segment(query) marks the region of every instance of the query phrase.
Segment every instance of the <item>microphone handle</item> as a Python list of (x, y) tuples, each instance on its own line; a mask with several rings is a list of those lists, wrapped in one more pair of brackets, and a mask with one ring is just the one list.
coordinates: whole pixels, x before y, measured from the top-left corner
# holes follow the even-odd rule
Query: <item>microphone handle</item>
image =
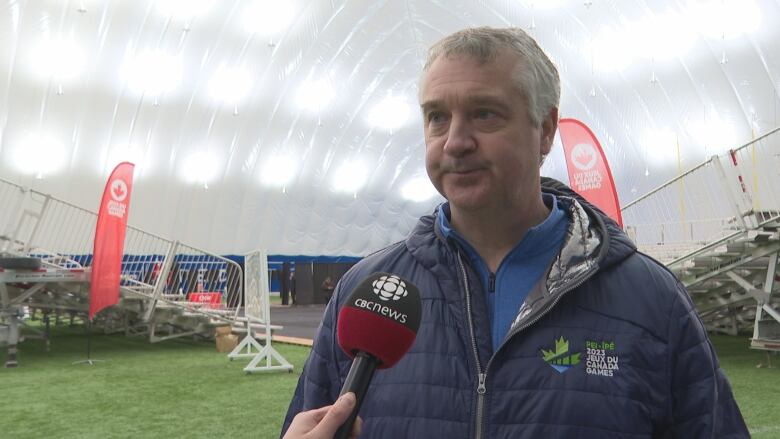
[(380, 360), (372, 355), (359, 350), (354, 359), (339, 396), (352, 391), (356, 397), (356, 402), (352, 412), (345, 422), (336, 432), (334, 439), (346, 439), (348, 438), (358, 414), (359, 410), (376, 368), (380, 364)]

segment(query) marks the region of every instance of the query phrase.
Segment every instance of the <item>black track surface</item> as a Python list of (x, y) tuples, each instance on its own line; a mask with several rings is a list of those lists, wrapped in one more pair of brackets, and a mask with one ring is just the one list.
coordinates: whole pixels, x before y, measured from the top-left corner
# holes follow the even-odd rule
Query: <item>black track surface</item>
[(324, 313), (325, 305), (297, 305), (295, 306), (272, 306), (270, 310), (271, 314), (271, 324), (284, 326), (282, 330), (274, 332), (275, 334), (285, 336), (309, 339), (313, 339), (315, 335)]

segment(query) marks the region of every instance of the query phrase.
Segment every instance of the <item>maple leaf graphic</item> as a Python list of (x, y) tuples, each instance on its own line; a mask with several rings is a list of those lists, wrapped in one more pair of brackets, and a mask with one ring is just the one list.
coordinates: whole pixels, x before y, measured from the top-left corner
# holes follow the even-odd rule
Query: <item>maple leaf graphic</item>
[(588, 151), (580, 150), (578, 152), (573, 158), (576, 162), (582, 165), (583, 167), (589, 164), (593, 157), (593, 156), (592, 152)]
[(543, 358), (545, 361), (549, 361), (559, 356), (563, 355), (567, 353), (569, 349), (569, 345), (568, 341), (564, 340), (562, 336), (556, 341), (555, 351), (550, 351), (542, 349)]
[(118, 184), (112, 188), (112, 189), (116, 198), (121, 198), (124, 196), (125, 192), (122, 185)]

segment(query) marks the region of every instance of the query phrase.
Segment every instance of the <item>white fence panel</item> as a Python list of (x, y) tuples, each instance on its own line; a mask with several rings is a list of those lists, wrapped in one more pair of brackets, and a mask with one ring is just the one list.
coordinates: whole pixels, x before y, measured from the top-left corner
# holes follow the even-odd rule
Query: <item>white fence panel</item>
[(660, 258), (663, 262), (669, 262), (695, 250), (717, 242), (764, 223), (777, 220), (780, 216), (780, 127), (735, 150), (712, 158), (623, 207), (622, 212), (625, 229), (640, 249)]

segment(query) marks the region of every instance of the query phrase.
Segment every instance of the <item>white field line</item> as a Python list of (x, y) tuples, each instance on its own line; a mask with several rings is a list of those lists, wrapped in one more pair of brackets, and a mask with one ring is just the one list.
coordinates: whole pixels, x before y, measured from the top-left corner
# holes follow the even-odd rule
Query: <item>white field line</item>
[(780, 425), (774, 425), (772, 426), (761, 427), (759, 428), (753, 429), (749, 429), (750, 434), (752, 435), (759, 434), (776, 431), (780, 431)]

